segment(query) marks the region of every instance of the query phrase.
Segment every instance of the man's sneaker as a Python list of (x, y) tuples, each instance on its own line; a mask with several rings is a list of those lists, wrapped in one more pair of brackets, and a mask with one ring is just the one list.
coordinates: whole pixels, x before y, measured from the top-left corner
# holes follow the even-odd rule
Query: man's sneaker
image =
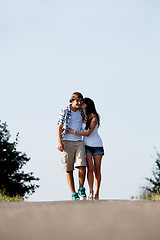
[(83, 187), (82, 187), (78, 190), (78, 194), (80, 198), (80, 200), (85, 200), (86, 198), (85, 188)]
[(76, 191), (74, 194), (73, 192), (72, 199), (73, 200), (79, 200), (80, 199), (78, 193)]

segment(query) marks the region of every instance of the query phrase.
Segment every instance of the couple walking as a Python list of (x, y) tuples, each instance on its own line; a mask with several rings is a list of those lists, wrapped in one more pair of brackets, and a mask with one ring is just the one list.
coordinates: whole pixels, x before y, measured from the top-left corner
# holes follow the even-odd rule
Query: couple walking
[[(82, 94), (78, 92), (74, 92), (71, 97), (69, 106), (62, 110), (58, 119), (58, 127), (57, 131), (58, 141), (58, 150), (62, 152), (62, 163), (63, 169), (66, 173), (67, 179), (71, 192), (72, 196), (72, 200), (81, 200), (86, 199), (86, 192), (84, 186), (86, 171), (87, 166), (87, 176), (89, 187), (90, 193), (88, 197), (89, 200), (99, 200), (99, 191), (101, 180), (101, 161), (104, 154), (103, 144), (101, 139), (98, 133), (98, 128), (100, 124), (99, 116), (96, 110), (94, 102), (89, 98), (83, 98)], [(74, 167), (79, 169), (79, 188), (77, 193), (75, 189), (74, 177), (73, 173)], [(95, 196), (94, 193), (93, 187), (94, 185), (94, 175), (95, 177)]]

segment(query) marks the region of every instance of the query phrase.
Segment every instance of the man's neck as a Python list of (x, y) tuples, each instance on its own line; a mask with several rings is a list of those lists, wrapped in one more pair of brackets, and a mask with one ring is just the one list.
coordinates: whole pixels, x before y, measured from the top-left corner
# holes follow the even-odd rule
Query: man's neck
[(78, 110), (78, 108), (74, 107), (71, 105), (70, 104), (70, 108), (73, 112), (77, 112)]

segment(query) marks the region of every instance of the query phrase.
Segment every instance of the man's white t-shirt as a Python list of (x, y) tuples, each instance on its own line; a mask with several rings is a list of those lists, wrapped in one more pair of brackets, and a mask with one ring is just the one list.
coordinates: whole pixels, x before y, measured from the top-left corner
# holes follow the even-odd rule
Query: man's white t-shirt
[[(76, 131), (81, 131), (82, 125), (82, 117), (80, 111), (78, 110), (75, 112), (71, 110), (71, 119), (69, 123), (69, 126), (67, 127), (71, 128)], [(82, 136), (80, 136), (72, 134), (65, 134), (63, 140), (73, 141), (77, 141), (82, 140)]]

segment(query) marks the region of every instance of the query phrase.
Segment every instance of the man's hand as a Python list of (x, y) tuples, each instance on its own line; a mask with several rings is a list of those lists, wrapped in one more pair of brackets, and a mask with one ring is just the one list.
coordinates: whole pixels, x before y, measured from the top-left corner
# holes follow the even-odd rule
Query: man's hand
[(62, 126), (62, 125), (59, 124), (57, 130), (58, 144), (58, 150), (62, 152), (63, 152), (64, 148), (64, 144), (63, 146), (61, 137), (62, 133), (64, 130)]
[(64, 148), (64, 146), (61, 141), (60, 143), (59, 141), (58, 146), (58, 150), (62, 152), (63, 152)]

